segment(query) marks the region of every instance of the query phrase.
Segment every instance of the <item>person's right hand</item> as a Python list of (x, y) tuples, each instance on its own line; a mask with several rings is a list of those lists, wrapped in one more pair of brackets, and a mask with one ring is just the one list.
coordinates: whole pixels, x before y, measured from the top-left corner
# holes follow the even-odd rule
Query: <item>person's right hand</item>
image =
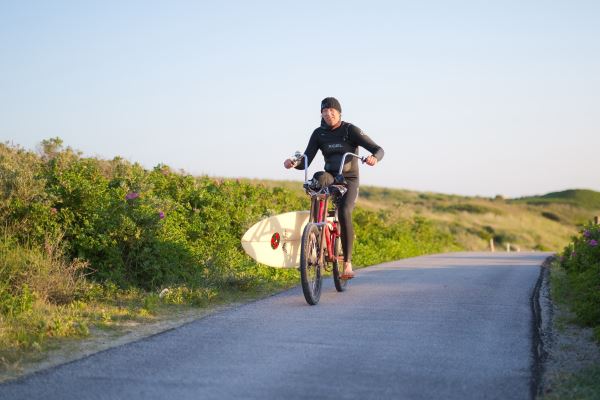
[(376, 165), (378, 161), (377, 158), (371, 155), (367, 157), (365, 161), (364, 161), (367, 165), (372, 166)]
[(289, 169), (293, 167), (294, 166), (294, 162), (290, 159), (289, 158), (284, 161), (284, 167), (287, 169)]

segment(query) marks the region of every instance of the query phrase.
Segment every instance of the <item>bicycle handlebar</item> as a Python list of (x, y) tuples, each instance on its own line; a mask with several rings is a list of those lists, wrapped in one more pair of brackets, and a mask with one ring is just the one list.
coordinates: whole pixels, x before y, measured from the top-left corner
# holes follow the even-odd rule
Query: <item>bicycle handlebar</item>
[[(304, 160), (305, 183), (308, 183), (308, 157), (304, 154), (303, 154), (298, 151), (296, 151), (294, 155), (291, 159), (292, 163), (292, 167), (297, 166), (300, 162), (303, 157)], [(342, 173), (345, 162), (347, 156), (359, 158), (363, 164), (367, 161), (367, 157), (362, 157), (352, 152), (348, 152), (343, 154), (341, 162), (338, 173), (338, 176), (342, 175)]]
[(292, 163), (292, 167), (296, 167), (300, 162), (301, 159), (304, 158), (304, 165), (305, 179), (305, 183), (309, 182), (308, 181), (308, 157), (304, 154), (303, 154), (298, 151), (296, 151), (294, 155), (291, 159)]
[(338, 173), (338, 175), (341, 175), (342, 173), (345, 162), (346, 157), (348, 156), (352, 156), (360, 159), (362, 163), (365, 163), (367, 158), (368, 157), (362, 157), (356, 154), (349, 152), (348, 152), (343, 155), (342, 159)]

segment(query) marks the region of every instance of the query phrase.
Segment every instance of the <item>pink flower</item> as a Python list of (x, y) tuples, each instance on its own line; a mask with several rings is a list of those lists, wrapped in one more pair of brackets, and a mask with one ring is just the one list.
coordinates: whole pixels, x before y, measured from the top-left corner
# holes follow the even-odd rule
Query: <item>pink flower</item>
[(584, 230), (583, 235), (584, 237), (588, 238), (590, 237), (590, 233), (589, 230)]
[(160, 219), (164, 219), (165, 217), (165, 213), (162, 211), (161, 210), (158, 214)]
[(597, 246), (598, 245), (598, 241), (593, 239), (589, 241), (588, 244), (593, 247)]
[(51, 214), (57, 214), (58, 210), (54, 207), (53, 206), (50, 210)]
[(131, 200), (135, 199), (139, 197), (139, 193), (135, 192), (128, 192), (126, 196), (126, 200)]

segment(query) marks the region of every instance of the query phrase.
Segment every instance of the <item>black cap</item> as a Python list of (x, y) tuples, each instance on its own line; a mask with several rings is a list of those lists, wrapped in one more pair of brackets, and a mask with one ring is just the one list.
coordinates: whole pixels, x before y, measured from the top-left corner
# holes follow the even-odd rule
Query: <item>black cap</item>
[(326, 97), (328, 98), (323, 99), (321, 103), (321, 111), (326, 108), (333, 108), (337, 110), (341, 113), (342, 111), (341, 106), (339, 102), (336, 98), (332, 97)]

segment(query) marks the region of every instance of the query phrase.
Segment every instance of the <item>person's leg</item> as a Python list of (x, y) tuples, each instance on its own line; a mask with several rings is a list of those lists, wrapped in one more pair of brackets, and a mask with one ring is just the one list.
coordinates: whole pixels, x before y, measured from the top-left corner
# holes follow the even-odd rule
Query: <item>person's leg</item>
[[(313, 180), (316, 180), (321, 188), (327, 186), (331, 185), (334, 181), (334, 176), (329, 173), (325, 171), (317, 171), (313, 176)], [(317, 221), (318, 215), (318, 210), (319, 211), (318, 209), (314, 211), (313, 219)]]
[(320, 187), (323, 187), (331, 185), (334, 181), (334, 176), (329, 173), (325, 171), (318, 171), (313, 175), (313, 179), (314, 179), (319, 183)]
[(344, 275), (352, 275), (352, 257), (354, 234), (352, 219), (352, 214), (358, 194), (359, 183), (358, 178), (346, 178), (348, 190), (339, 202), (338, 215), (340, 223), (342, 246), (344, 254)]

